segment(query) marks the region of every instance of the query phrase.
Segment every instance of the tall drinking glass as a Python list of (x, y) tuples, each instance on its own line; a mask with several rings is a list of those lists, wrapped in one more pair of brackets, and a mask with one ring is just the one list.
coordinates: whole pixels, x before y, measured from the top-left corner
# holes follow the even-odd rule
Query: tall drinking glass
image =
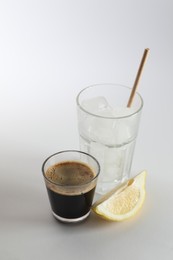
[(84, 88), (78, 95), (77, 98), (78, 125), (80, 140), (80, 149), (94, 156), (99, 161), (101, 168), (101, 172), (98, 180), (97, 191), (98, 193), (103, 194), (121, 182), (129, 178), (136, 140), (138, 132), (139, 125), (143, 104), (142, 97), (136, 92), (131, 108), (127, 107), (128, 100), (131, 92), (131, 88), (122, 85), (114, 84), (99, 84)]

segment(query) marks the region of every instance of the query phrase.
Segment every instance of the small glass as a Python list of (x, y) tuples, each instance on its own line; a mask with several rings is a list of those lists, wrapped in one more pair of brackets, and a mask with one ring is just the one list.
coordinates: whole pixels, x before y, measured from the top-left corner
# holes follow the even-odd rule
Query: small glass
[(43, 163), (42, 170), (51, 206), (53, 215), (55, 218), (63, 222), (71, 223), (74, 222), (79, 222), (85, 219), (89, 216), (92, 204), (96, 186), (97, 181), (100, 171), (100, 167), (98, 162), (93, 156), (81, 151), (73, 150), (66, 150), (54, 154), (47, 158)]

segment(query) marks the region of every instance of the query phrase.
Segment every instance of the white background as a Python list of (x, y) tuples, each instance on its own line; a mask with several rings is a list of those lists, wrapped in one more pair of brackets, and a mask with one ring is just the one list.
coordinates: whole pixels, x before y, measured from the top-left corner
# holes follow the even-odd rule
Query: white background
[[(172, 187), (173, 183), (172, 136), (173, 129), (172, 118), (173, 105), (172, 101), (173, 91), (172, 81), (173, 57), (173, 29), (173, 0), (120, 0), (84, 0), (42, 0), (18, 1), (0, 0), (0, 260), (59, 259), (148, 259), (173, 259), (173, 230)], [(142, 209), (136, 217), (121, 223), (109, 223), (98, 218), (92, 214), (86, 222), (71, 226), (61, 224), (55, 221), (51, 215), (49, 204), (41, 172), (41, 165), (44, 159), (49, 155), (60, 150), (69, 149), (78, 149), (78, 140), (76, 106), (75, 98), (78, 92), (84, 87), (91, 84), (109, 82), (132, 86), (144, 48), (150, 48), (150, 52), (139, 87), (139, 91), (144, 98), (144, 106), (132, 169), (133, 174), (145, 169), (148, 171), (147, 182), (147, 195), (145, 203)]]

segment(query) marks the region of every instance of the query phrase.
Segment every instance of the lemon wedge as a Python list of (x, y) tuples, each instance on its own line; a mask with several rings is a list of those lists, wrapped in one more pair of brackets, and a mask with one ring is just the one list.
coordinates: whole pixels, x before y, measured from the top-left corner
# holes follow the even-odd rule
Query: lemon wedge
[(146, 175), (146, 171), (144, 171), (134, 177), (128, 180), (112, 190), (103, 196), (97, 201), (93, 204), (92, 209), (96, 214), (107, 220), (114, 221), (122, 221), (129, 218), (133, 216), (139, 211), (142, 206), (145, 199), (145, 195), (146, 193), (145, 189)]

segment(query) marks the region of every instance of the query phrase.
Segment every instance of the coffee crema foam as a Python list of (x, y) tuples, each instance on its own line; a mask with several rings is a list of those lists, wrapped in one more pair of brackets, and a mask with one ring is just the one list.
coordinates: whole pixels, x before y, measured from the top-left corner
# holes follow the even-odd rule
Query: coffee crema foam
[(92, 181), (94, 179), (95, 175), (94, 171), (86, 164), (80, 162), (74, 161), (68, 161), (64, 162), (61, 162), (49, 167), (46, 171), (45, 176), (49, 181), (46, 180), (46, 183), (47, 187), (55, 192), (62, 194), (69, 195), (76, 195), (87, 192), (94, 188), (96, 184), (96, 180)]

